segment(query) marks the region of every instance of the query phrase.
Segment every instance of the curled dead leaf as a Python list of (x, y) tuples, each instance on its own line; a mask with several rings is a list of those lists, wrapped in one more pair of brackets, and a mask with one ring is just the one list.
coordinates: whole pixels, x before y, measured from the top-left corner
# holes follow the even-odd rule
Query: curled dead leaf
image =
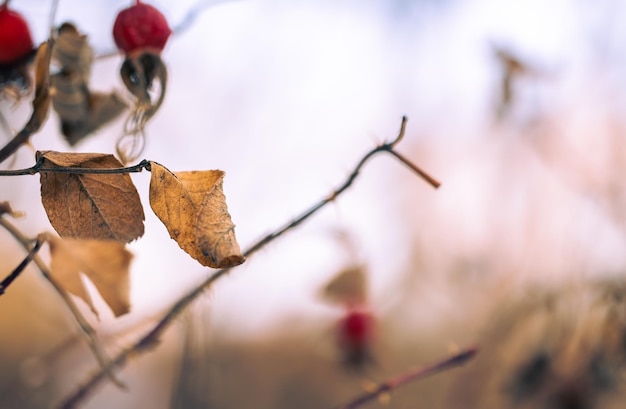
[(93, 92), (89, 87), (89, 82), (93, 57), (93, 52), (86, 35), (80, 33), (74, 25), (66, 22), (59, 27), (56, 44), (53, 50), (53, 58), (60, 67), (58, 71), (51, 75), (51, 83), (54, 90), (52, 98), (52, 105), (59, 117), (62, 132), (67, 142), (72, 146), (79, 142), (102, 126), (118, 117), (128, 106), (116, 92), (108, 93)]
[(50, 75), (49, 70), (54, 40), (51, 38), (39, 46), (35, 59), (34, 65), (35, 69), (35, 94), (32, 103), (32, 113), (29, 119), (22, 129), (5, 145), (0, 150), (0, 163), (7, 159), (18, 149), (29, 141), (30, 136), (37, 132), (45, 122), (47, 118), (51, 101), (51, 94), (49, 85), (50, 79)]
[[(144, 232), (144, 214), (138, 193), (128, 174), (88, 174), (56, 173), (41, 171), (41, 190), (42, 202), (51, 224), (61, 237), (68, 238), (99, 239), (110, 239), (127, 243), (142, 236)], [(43, 158), (42, 168), (72, 167), (109, 169), (123, 166), (113, 155), (96, 153), (64, 153), (51, 151), (37, 152), (38, 159)]]
[(133, 256), (120, 242), (112, 240), (95, 240), (61, 239), (46, 233), (46, 238), (49, 244), (51, 256), (51, 262), (50, 267), (53, 278), (66, 290), (84, 300), (97, 316), (97, 312), (90, 296), (82, 281), (80, 273), (85, 274), (94, 285), (106, 303), (117, 317), (130, 312), (130, 288), (129, 267)]
[(222, 187), (224, 172), (219, 170), (181, 172), (173, 173), (158, 163), (151, 162), (150, 204), (154, 212), (166, 227), (172, 239), (176, 241), (182, 249), (203, 265), (215, 268), (235, 267), (245, 261), (235, 237), (234, 226), (229, 215)]

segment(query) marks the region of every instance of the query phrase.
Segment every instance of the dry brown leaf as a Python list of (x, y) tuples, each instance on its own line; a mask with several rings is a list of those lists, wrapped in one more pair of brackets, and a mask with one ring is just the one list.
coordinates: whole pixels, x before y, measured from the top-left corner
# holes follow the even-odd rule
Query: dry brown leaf
[(358, 265), (348, 267), (341, 271), (334, 277), (326, 285), (322, 290), (321, 295), (326, 301), (333, 303), (346, 304), (350, 304), (354, 303), (359, 304), (367, 302), (367, 279), (364, 266)]
[[(61, 237), (68, 238), (97, 239), (111, 239), (127, 243), (143, 235), (144, 231), (144, 214), (138, 193), (128, 174), (80, 174), (41, 172), (41, 188), (42, 202), (51, 224)], [(98, 168), (116, 168), (123, 166), (113, 155), (96, 153), (65, 153), (50, 151), (37, 153), (44, 158), (42, 166), (46, 168), (65, 167)]]
[(176, 241), (182, 249), (203, 265), (215, 268), (231, 267), (243, 263), (244, 259), (235, 237), (234, 226), (229, 215), (222, 188), (224, 172), (219, 170), (181, 172), (173, 173), (161, 165), (151, 161), (150, 203), (154, 212), (165, 225), (172, 239)]
[(113, 240), (91, 240), (61, 239), (50, 235), (46, 235), (50, 247), (51, 257), (50, 267), (53, 278), (66, 290), (84, 300), (97, 316), (96, 311), (91, 298), (80, 277), (82, 271), (92, 282), (106, 303), (117, 317), (130, 311), (129, 267), (133, 255), (125, 249), (124, 244)]

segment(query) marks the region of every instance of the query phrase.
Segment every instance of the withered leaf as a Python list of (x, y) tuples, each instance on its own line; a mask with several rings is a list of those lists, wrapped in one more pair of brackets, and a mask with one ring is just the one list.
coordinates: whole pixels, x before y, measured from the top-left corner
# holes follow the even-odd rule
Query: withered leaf
[(234, 226), (229, 215), (222, 187), (224, 172), (219, 170), (195, 171), (173, 173), (161, 165), (151, 161), (150, 204), (154, 212), (166, 227), (172, 239), (176, 241), (182, 249), (203, 265), (215, 268), (233, 267), (245, 261), (235, 237)]
[[(61, 237), (68, 238), (97, 239), (110, 239), (127, 243), (143, 235), (144, 231), (144, 214), (138, 193), (128, 174), (80, 174), (43, 172), (41, 174), (41, 188), (42, 202), (51, 224)], [(74, 167), (85, 168), (116, 168), (123, 166), (113, 155), (96, 153), (64, 153), (51, 151), (37, 152), (38, 158), (43, 157), (42, 168)]]
[(86, 35), (80, 33), (72, 23), (63, 23), (58, 29), (57, 41), (53, 51), (53, 58), (60, 66), (58, 72), (51, 75), (51, 83), (54, 90), (52, 98), (52, 106), (59, 116), (62, 132), (67, 142), (73, 146), (98, 129), (121, 114), (128, 106), (116, 92), (107, 93), (92, 92), (89, 88), (89, 80), (93, 56), (93, 52)]
[(81, 271), (89, 278), (116, 317), (130, 312), (130, 288), (129, 267), (133, 255), (125, 249), (124, 244), (113, 240), (94, 240), (62, 239), (46, 234), (49, 243), (51, 255), (51, 262), (50, 267), (53, 278), (66, 290), (84, 300), (97, 316), (96, 311), (91, 298), (80, 277)]
[(321, 295), (327, 302), (342, 304), (359, 304), (367, 302), (367, 279), (364, 266), (360, 265), (354, 265), (344, 269), (331, 279), (322, 290)]
[(49, 110), (51, 98), (49, 83), (50, 76), (49, 71), (51, 57), (54, 41), (51, 37), (49, 40), (41, 44), (38, 49), (35, 58), (35, 94), (32, 103), (33, 110), (29, 119), (22, 129), (5, 145), (0, 150), (0, 163), (9, 157), (24, 144), (28, 143), (30, 136), (39, 130), (47, 118)]

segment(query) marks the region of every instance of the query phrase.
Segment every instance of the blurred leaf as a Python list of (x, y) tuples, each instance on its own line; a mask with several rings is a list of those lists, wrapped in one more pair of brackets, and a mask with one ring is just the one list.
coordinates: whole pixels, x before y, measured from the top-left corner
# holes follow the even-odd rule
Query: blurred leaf
[(176, 241), (182, 249), (203, 265), (215, 268), (231, 267), (243, 263), (244, 259), (234, 234), (234, 226), (228, 212), (222, 188), (224, 172), (219, 170), (195, 171), (173, 173), (159, 164), (151, 162), (150, 203), (154, 212), (165, 225), (172, 239)]
[(91, 240), (61, 239), (50, 235), (46, 235), (50, 247), (51, 259), (50, 267), (52, 275), (64, 289), (84, 300), (96, 315), (97, 314), (90, 296), (81, 279), (80, 272), (84, 273), (93, 283), (102, 297), (117, 317), (130, 312), (129, 281), (129, 266), (132, 259), (132, 254), (124, 248), (124, 244), (113, 240)]
[[(66, 238), (101, 239), (111, 239), (127, 243), (143, 235), (144, 231), (144, 213), (137, 191), (128, 174), (80, 174), (41, 172), (41, 188), (42, 202), (51, 223), (60, 236)], [(68, 167), (95, 168), (115, 168), (122, 167), (121, 163), (111, 155), (96, 153), (63, 153), (51, 151), (38, 152), (44, 159), (43, 168)]]
[(321, 294), (324, 299), (328, 302), (340, 304), (364, 304), (367, 300), (367, 279), (364, 266), (359, 265), (346, 268), (331, 279), (322, 290)]

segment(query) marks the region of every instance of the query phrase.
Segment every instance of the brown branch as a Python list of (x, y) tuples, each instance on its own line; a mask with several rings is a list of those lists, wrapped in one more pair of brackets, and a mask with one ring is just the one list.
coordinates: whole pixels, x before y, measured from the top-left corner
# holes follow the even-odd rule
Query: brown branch
[(435, 179), (416, 165), (411, 162), (405, 157), (394, 150), (387, 151), (394, 156), (404, 164), (425, 180), (432, 186), (435, 188), (440, 188), (441, 183)]
[(37, 239), (25, 258), (5, 279), (0, 282), (0, 296), (4, 294), (6, 290), (11, 284), (21, 273), (30, 263), (41, 248), (44, 241)]
[[(33, 255), (32, 260), (38, 268), (43, 276), (48, 280), (56, 291), (61, 297), (74, 317), (77, 324), (100, 366), (104, 375), (111, 379), (114, 383), (121, 388), (125, 388), (125, 385), (114, 376), (113, 371), (114, 367), (110, 363), (110, 359), (98, 338), (95, 331), (89, 324), (80, 311), (72, 299), (59, 283), (51, 276), (50, 271), (44, 262), (37, 255)], [(13, 236), (16, 241), (21, 244), (24, 249), (30, 253), (32, 250), (31, 246), (32, 240), (23, 235), (19, 229), (9, 222), (2, 216), (0, 216), (0, 225)]]
[[(220, 278), (228, 273), (232, 268), (225, 268), (213, 273), (203, 282), (194, 288), (175, 303), (157, 324), (134, 344), (124, 349), (112, 360), (111, 365), (117, 367), (123, 367), (130, 357), (137, 356), (149, 350), (158, 343), (160, 336), (183, 311), (201, 294)], [(243, 253), (248, 257), (285, 233), (302, 223), (349, 188), (359, 175), (361, 169), (369, 159), (381, 152), (396, 152), (392, 150), (404, 136), (407, 118), (403, 116), (400, 131), (396, 139), (378, 146), (365, 154), (343, 184), (328, 196), (314, 205), (290, 222), (259, 240)], [(64, 400), (60, 407), (65, 408), (72, 408), (84, 399), (105, 379), (105, 369), (103, 368), (80, 386)], [(430, 177), (426, 181), (435, 180)], [(410, 169), (415, 169), (412, 165)], [(421, 172), (416, 172), (421, 176)]]
[(477, 348), (469, 348), (453, 356), (431, 365), (411, 370), (390, 379), (380, 384), (373, 390), (365, 394), (359, 396), (347, 403), (336, 408), (338, 409), (355, 409), (391, 391), (408, 382), (419, 380), (456, 367), (464, 364), (474, 357), (477, 352)]

